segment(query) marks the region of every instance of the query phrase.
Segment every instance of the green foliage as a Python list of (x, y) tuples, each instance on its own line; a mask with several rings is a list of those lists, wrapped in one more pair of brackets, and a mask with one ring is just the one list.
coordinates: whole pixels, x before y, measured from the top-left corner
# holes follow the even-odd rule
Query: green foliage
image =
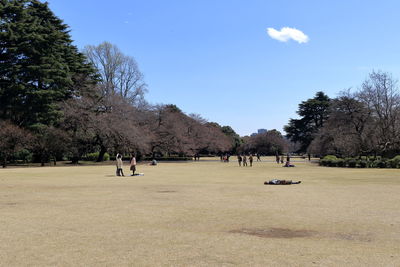
[(400, 168), (400, 155), (398, 155), (388, 161), (388, 164), (390, 168)]
[(337, 167), (345, 167), (346, 166), (345, 161), (344, 159), (340, 159), (340, 158), (336, 160), (336, 163)]
[[(97, 160), (99, 156), (99, 152), (92, 152), (94, 153), (89, 153), (84, 156), (83, 159), (83, 160), (88, 161), (97, 161)], [(105, 153), (104, 156), (104, 161), (109, 161), (110, 159), (110, 155), (107, 153)]]
[(320, 161), (320, 165), (323, 166), (333, 167), (337, 166), (337, 164), (338, 158), (336, 156), (332, 155), (328, 155), (326, 156), (322, 159)]
[(19, 151), (15, 153), (14, 152), (13, 158), (18, 161), (22, 161), (26, 163), (28, 162), (32, 162), (33, 157), (33, 153), (30, 151), (26, 149), (23, 149)]
[(386, 168), (387, 166), (388, 165), (386, 160), (380, 160), (376, 161), (376, 167), (381, 168)]
[(368, 162), (365, 160), (360, 160), (358, 161), (358, 165), (360, 168), (364, 168), (368, 167)]
[(328, 155), (324, 157), (323, 160), (337, 160), (338, 158), (336, 156), (332, 155)]
[(328, 155), (319, 161), (321, 166), (336, 167), (342, 167), (357, 168), (355, 167), (363, 168), (372, 167), (366, 159), (362, 159), (348, 158), (345, 159), (339, 158), (333, 155)]
[(171, 112), (182, 113), (182, 111), (179, 107), (174, 104), (169, 104), (165, 106), (167, 110)]
[(150, 160), (156, 159), (158, 161), (188, 161), (192, 160), (192, 157), (178, 156), (166, 156), (164, 157), (154, 157), (156, 158), (150, 157), (144, 157), (143, 160), (148, 161), (152, 161)]
[(82, 160), (89, 161), (96, 161), (99, 156), (99, 152), (92, 152), (94, 153), (89, 153), (85, 155), (82, 159)]
[(305, 152), (313, 139), (318, 130), (323, 127), (324, 123), (328, 118), (328, 109), (330, 105), (330, 98), (322, 92), (317, 92), (314, 98), (310, 99), (299, 104), (299, 108), (297, 112), (301, 119), (290, 119), (289, 124), (284, 127), (285, 132), (287, 133), (287, 137), (293, 142), (300, 143), (301, 147), (300, 146), (299, 152)]
[(350, 158), (346, 159), (346, 164), (349, 168), (353, 168), (357, 167), (357, 160), (353, 158)]
[(221, 129), (223, 133), (227, 136), (231, 138), (232, 142), (232, 149), (231, 153), (233, 154), (237, 153), (237, 149), (243, 144), (243, 141), (237, 133), (229, 126), (222, 126)]
[(83, 74), (89, 75), (93, 74), (92, 68), (84, 62), (83, 56), (72, 43), (67, 26), (51, 12), (47, 4), (36, 0), (2, 0), (0, 6), (0, 90), (0, 118), (9, 119), (18, 125), (29, 127), (37, 124), (50, 125), (54, 124), (61, 116), (57, 103), (76, 94), (74, 85), (76, 76)]

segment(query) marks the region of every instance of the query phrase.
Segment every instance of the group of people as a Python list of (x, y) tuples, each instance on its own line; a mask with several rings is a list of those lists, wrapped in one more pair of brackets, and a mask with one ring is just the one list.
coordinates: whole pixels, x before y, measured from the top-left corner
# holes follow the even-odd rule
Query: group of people
[[(244, 155), (237, 155), (239, 166), (244, 166), (242, 167), (248, 166), (247, 161), (248, 161), (251, 168), (253, 163), (253, 155), (249, 154), (248, 156), (244, 154)], [(123, 158), (121, 154), (117, 152), (116, 159), (116, 176), (125, 176), (123, 170)], [(298, 184), (302, 182), (300, 181), (295, 182), (291, 180), (283, 180), (273, 179), (264, 183), (264, 184), (277, 185)], [(130, 171), (132, 171), (131, 176), (135, 176), (136, 167), (137, 161), (136, 163), (136, 158), (133, 153), (130, 162)], [(287, 153), (286, 163), (283, 167), (293, 167), (295, 166), (290, 164), (290, 157)], [(276, 155), (276, 161), (279, 165), (280, 162), (283, 163), (283, 156)], [(221, 161), (229, 162), (229, 156), (227, 153), (225, 156), (221, 156)], [(157, 165), (157, 162), (154, 158), (150, 164), (151, 165)], [(257, 153), (257, 161), (260, 161), (260, 157)]]
[[(248, 159), (251, 167), (253, 162), (254, 156), (251, 154), (247, 155), (249, 156), (239, 154), (238, 157), (239, 167), (240, 165), (241, 167), (243, 162), (243, 166), (249, 166), (247, 165), (247, 161)], [(221, 162), (229, 162), (230, 155), (228, 154), (222, 155), (221, 153), (220, 158)], [(261, 157), (260, 154), (257, 153), (255, 156), (257, 159), (257, 161), (261, 161)]]
[[(116, 158), (116, 175), (119, 176), (125, 176), (123, 172), (123, 158), (121, 154), (119, 153), (117, 153)], [(135, 175), (143, 176), (143, 173), (135, 174), (136, 170), (136, 167), (137, 163), (136, 158), (134, 154), (132, 154), (132, 156), (130, 160), (130, 171), (132, 171), (131, 177), (132, 176), (137, 176)], [(157, 163), (156, 159), (153, 158), (149, 165), (153, 166), (157, 165)]]
[[(125, 176), (123, 170), (123, 164), (122, 155), (118, 153), (116, 156), (116, 168), (117, 166), (116, 175), (119, 176)], [(136, 167), (137, 161), (136, 163), (136, 158), (134, 154), (133, 153), (130, 162), (130, 171), (132, 171), (132, 175), (130, 176), (134, 176), (135, 175)]]
[[(254, 157), (252, 156), (254, 155), (250, 154), (247, 156), (246, 154), (240, 155), (240, 153), (237, 157), (239, 166), (248, 166), (248, 161), (251, 167), (252, 166)], [(286, 163), (284, 160), (285, 160), (285, 156), (284, 155), (278, 156), (280, 155), (276, 154), (276, 160), (277, 164), (284, 164), (283, 167), (295, 167), (295, 165), (291, 164), (290, 160), (290, 156), (289, 153), (287, 153), (286, 158)], [(257, 161), (261, 161), (260, 156), (260, 154), (256, 154), (257, 160)], [(222, 160), (222, 155), (221, 157), (221, 162)], [(228, 157), (228, 161), (229, 163), (229, 159)]]
[(247, 162), (249, 161), (250, 167), (252, 167), (253, 161), (253, 156), (251, 153), (248, 157), (244, 154), (245, 155), (238, 155), (237, 157), (239, 166), (244, 166), (242, 167), (248, 166)]
[[(295, 165), (291, 164), (290, 160), (290, 156), (288, 152), (286, 156), (286, 161), (284, 165), (282, 166), (285, 167), (295, 167)], [(283, 164), (284, 162), (284, 155), (278, 156), (280, 155), (276, 154), (276, 160), (277, 164)]]
[(222, 155), (221, 153), (220, 158), (221, 162), (229, 162), (230, 155), (228, 154)]

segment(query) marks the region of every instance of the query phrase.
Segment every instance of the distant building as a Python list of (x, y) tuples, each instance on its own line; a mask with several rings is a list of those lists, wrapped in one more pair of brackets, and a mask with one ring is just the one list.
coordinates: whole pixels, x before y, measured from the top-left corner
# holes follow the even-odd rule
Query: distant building
[(267, 131), (267, 129), (258, 129), (258, 134), (266, 133)]
[(269, 130), (265, 129), (259, 129), (258, 128), (257, 133), (253, 133), (249, 136), (256, 136), (256, 135), (265, 133)]

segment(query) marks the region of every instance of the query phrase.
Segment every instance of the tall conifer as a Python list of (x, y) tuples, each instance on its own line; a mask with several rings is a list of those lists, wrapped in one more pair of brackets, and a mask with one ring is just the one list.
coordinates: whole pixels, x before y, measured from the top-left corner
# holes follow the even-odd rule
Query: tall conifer
[(85, 58), (72, 43), (68, 30), (68, 26), (55, 16), (46, 3), (38, 1), (18, 0), (0, 0), (0, 118), (10, 120), (19, 125), (30, 127), (37, 125), (52, 125), (59, 119), (60, 113), (57, 105), (59, 101), (69, 98), (78, 93), (76, 88), (77, 78), (83, 76), (87, 77), (95, 75), (91, 66), (85, 63)]

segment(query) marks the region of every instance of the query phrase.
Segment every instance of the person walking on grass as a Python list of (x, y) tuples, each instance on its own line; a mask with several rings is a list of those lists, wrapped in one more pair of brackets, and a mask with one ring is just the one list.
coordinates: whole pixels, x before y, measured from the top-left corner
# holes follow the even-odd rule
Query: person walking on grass
[(122, 155), (118, 153), (116, 157), (116, 165), (117, 169), (116, 174), (118, 176), (125, 176), (123, 172), (123, 166)]
[(241, 166), (242, 160), (242, 159), (241, 155), (238, 155), (237, 158), (238, 158), (238, 162), (239, 166)]
[(257, 161), (261, 161), (260, 156), (260, 154), (258, 153), (256, 154), (257, 160)]
[(243, 155), (243, 167), (246, 166), (247, 166), (247, 156), (245, 155)]
[(134, 176), (135, 175), (136, 167), (136, 163), (137, 165), (135, 155), (136, 154), (132, 154), (132, 157), (130, 163), (130, 170), (132, 171), (132, 175), (130, 176)]
[(250, 154), (249, 159), (250, 167), (252, 167), (253, 161), (253, 156), (254, 155)]

